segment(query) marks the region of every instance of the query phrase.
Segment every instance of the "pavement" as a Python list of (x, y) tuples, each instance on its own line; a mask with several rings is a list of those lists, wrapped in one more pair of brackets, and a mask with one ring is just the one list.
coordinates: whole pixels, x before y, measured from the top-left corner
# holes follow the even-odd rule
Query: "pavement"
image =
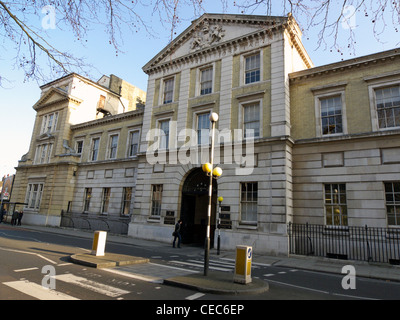
[[(400, 266), (386, 264), (370, 263), (363, 261), (355, 261), (331, 259), (327, 258), (295, 255), (285, 256), (270, 256), (253, 252), (252, 262), (267, 265), (338, 274), (342, 274), (342, 268), (346, 265), (351, 265), (355, 267), (357, 277), (361, 277), (400, 282)], [(189, 288), (202, 292), (218, 294), (253, 294), (268, 291), (269, 287), (267, 282), (253, 277), (251, 283), (243, 284), (233, 282), (233, 273), (210, 270), (207, 276), (194, 272), (182, 275), (176, 275), (163, 280), (163, 284)], [(149, 259), (135, 256), (107, 253), (107, 245), (105, 256), (96, 256), (89, 253), (79, 253), (69, 256), (72, 262), (96, 268), (111, 268), (125, 266), (140, 266), (149, 269), (152, 263)], [(122, 235), (107, 234), (107, 242), (117, 243), (150, 249), (162, 247), (165, 252), (186, 256), (204, 256), (204, 249), (190, 246), (184, 246), (180, 249), (173, 249), (171, 244), (134, 238)], [(62, 228), (31, 226), (23, 226), (23, 228), (39, 231), (92, 239), (95, 232), (90, 231)], [(215, 249), (210, 249), (210, 259), (217, 257), (234, 260), (236, 255), (235, 250), (229, 251), (221, 251), (219, 256)]]

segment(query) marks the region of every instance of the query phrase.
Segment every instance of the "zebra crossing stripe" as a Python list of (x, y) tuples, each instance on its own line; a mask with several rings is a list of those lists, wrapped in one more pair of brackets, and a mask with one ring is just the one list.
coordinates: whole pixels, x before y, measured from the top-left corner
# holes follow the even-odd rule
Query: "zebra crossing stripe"
[(55, 280), (58, 280), (79, 286), (86, 289), (111, 297), (115, 298), (125, 294), (131, 293), (125, 290), (114, 287), (89, 280), (85, 278), (73, 275), (74, 274), (64, 274), (62, 275), (57, 275)]
[(31, 282), (22, 280), (22, 281), (5, 282), (3, 284), (25, 294), (40, 300), (79, 300), (79, 299), (63, 293), (54, 290), (48, 289), (38, 284)]

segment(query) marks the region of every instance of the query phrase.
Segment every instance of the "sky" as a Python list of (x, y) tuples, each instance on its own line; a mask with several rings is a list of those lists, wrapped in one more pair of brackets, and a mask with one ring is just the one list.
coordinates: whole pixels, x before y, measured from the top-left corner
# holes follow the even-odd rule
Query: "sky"
[[(57, 15), (55, 19), (56, 25), (54, 29), (47, 30), (48, 40), (58, 46), (63, 47), (67, 46), (71, 52), (79, 56), (84, 56), (94, 68), (89, 70), (91, 79), (97, 81), (103, 74), (108, 75), (113, 74), (144, 90), (147, 90), (147, 75), (142, 71), (142, 67), (167, 45), (170, 40), (171, 30), (160, 23), (158, 16), (150, 17), (149, 9), (140, 13), (145, 17), (152, 18), (152, 26), (155, 32), (152, 36), (143, 31), (124, 34), (124, 42), (121, 48), (122, 52), (116, 54), (115, 49), (108, 44), (108, 38), (101, 27), (95, 28), (86, 38), (84, 45), (74, 38), (73, 34), (67, 30), (60, 30), (57, 24)], [(24, 73), (12, 66), (15, 55), (15, 47), (6, 48), (4, 46), (0, 48), (0, 75), (8, 80), (3, 82), (0, 91), (0, 135), (1, 139), (0, 160), (0, 177), (9, 174), (14, 174), (19, 161), (23, 155), (28, 152), (36, 114), (32, 107), (40, 97), (40, 90), (39, 86), (45, 84), (34, 81), (24, 81)], [(386, 28), (384, 32), (379, 34), (379, 39), (374, 38), (372, 18), (367, 16), (361, 11), (353, 11), (350, 6), (344, 14), (349, 20), (339, 23), (339, 35), (338, 42), (343, 49), (331, 49), (330, 44), (318, 46), (318, 28), (312, 28), (303, 32), (303, 43), (315, 66), (319, 66), (395, 48), (400, 47), (399, 35), (394, 28)], [(239, 14), (239, 10), (227, 1), (228, 5), (223, 6), (218, 0), (203, 0), (203, 6), (206, 12)], [(181, 22), (176, 31), (178, 34), (186, 29), (196, 17), (192, 9), (186, 8), (180, 14)], [(352, 40), (354, 48), (348, 49), (348, 33), (350, 27), (356, 37)], [(307, 21), (304, 17), (295, 17), (301, 27), (305, 26)], [(261, 6), (253, 14), (266, 14), (266, 9)], [(33, 18), (32, 23), (40, 26), (42, 17)], [(331, 8), (332, 12), (340, 11), (341, 7), (337, 5)], [(281, 8), (277, 8), (273, 15), (282, 15)], [(326, 35), (326, 39), (332, 42), (333, 36)], [(0, 45), (3, 43), (0, 37)]]

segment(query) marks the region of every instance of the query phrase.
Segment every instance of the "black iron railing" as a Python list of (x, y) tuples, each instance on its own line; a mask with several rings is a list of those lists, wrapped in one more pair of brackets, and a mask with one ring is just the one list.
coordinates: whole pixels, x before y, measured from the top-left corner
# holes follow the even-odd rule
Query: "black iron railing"
[(130, 220), (130, 216), (124, 217), (120, 217), (103, 215), (86, 213), (70, 212), (61, 211), (61, 220), (60, 227), (71, 228), (86, 230), (101, 230), (116, 234), (127, 234)]
[(288, 227), (289, 241), (289, 254), (309, 255), (332, 258), (396, 264), (400, 264), (400, 229), (395, 228), (391, 228), (343, 226), (333, 226), (309, 224), (297, 224), (289, 223)]

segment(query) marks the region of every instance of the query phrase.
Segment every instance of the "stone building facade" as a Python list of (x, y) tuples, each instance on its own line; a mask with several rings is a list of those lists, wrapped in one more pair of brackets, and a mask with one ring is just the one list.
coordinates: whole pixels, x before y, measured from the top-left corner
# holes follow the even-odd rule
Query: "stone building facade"
[[(129, 229), (129, 236), (165, 241), (170, 239), (174, 222), (181, 217), (184, 226), (183, 243), (204, 243), (206, 224), (208, 184), (206, 177), (199, 167), (208, 160), (209, 144), (209, 114), (214, 111), (220, 115), (217, 124), (220, 157), (216, 161), (224, 171), (222, 177), (215, 181), (213, 203), (215, 208), (217, 195), (223, 197), (222, 209), (224, 229), (221, 229), (221, 248), (233, 248), (238, 244), (251, 244), (258, 250), (279, 253), (288, 252), (287, 223), (293, 219), (292, 172), (291, 158), (293, 145), (291, 131), (289, 73), (309, 68), (312, 63), (301, 42), (301, 32), (293, 17), (276, 17), (237, 15), (204, 14), (170, 44), (145, 65), (143, 69), (148, 75), (147, 101), (143, 121), (143, 132), (150, 132), (142, 137), (134, 209)], [(217, 217), (214, 209), (211, 219), (212, 235), (216, 229)], [(157, 137), (157, 129), (168, 132), (164, 137)], [(152, 150), (157, 150), (157, 157), (153, 157)], [(202, 128), (205, 136), (201, 136)], [(201, 152), (203, 145), (206, 150)]]
[[(240, 244), (251, 245), (258, 252), (287, 256), (289, 249), (288, 223), (306, 223), (323, 225), (326, 229), (353, 226), (389, 227), (396, 231), (400, 224), (400, 55), (397, 49), (315, 68), (301, 42), (301, 31), (292, 16), (282, 17), (212, 14), (203, 14), (142, 68), (148, 76), (147, 94), (140, 93), (146, 107), (134, 108), (138, 90), (115, 76), (101, 78), (97, 84), (74, 74), (55, 81), (42, 87), (42, 98), (34, 105), (37, 115), (29, 153), (20, 161), (14, 185), (13, 201), (26, 201), (27, 222), (46, 225), (61, 225), (84, 228), (95, 227), (127, 234), (132, 237), (169, 242), (177, 219), (183, 219), (183, 243), (203, 245), (205, 237), (209, 179), (200, 168), (210, 158), (210, 112), (219, 113), (216, 129), (215, 163), (224, 170), (222, 176), (213, 182), (211, 229), (213, 242), (217, 233), (221, 233), (221, 249), (231, 249)], [(113, 228), (116, 219), (124, 225), (123, 229)], [(223, 196), (223, 203), (217, 204), (217, 196)]]
[[(63, 212), (75, 213), (84, 217), (86, 224), (90, 223), (88, 216), (92, 214), (101, 215), (107, 220), (114, 216), (119, 217), (129, 216), (128, 210), (120, 207), (129, 204), (123, 200), (124, 195), (131, 195), (134, 188), (134, 176), (136, 172), (136, 149), (132, 151), (131, 138), (138, 140), (142, 121), (143, 107), (136, 108), (138, 101), (141, 105), (145, 100), (145, 92), (115, 76), (103, 76), (99, 81), (95, 82), (76, 74), (70, 74), (41, 87), (41, 97), (33, 107), (37, 111), (29, 152), (22, 157), (16, 170), (12, 201), (24, 203), (24, 222), (30, 224), (60, 226)], [(71, 217), (66, 217), (68, 226), (86, 227), (80, 219), (75, 218), (75, 225)]]

